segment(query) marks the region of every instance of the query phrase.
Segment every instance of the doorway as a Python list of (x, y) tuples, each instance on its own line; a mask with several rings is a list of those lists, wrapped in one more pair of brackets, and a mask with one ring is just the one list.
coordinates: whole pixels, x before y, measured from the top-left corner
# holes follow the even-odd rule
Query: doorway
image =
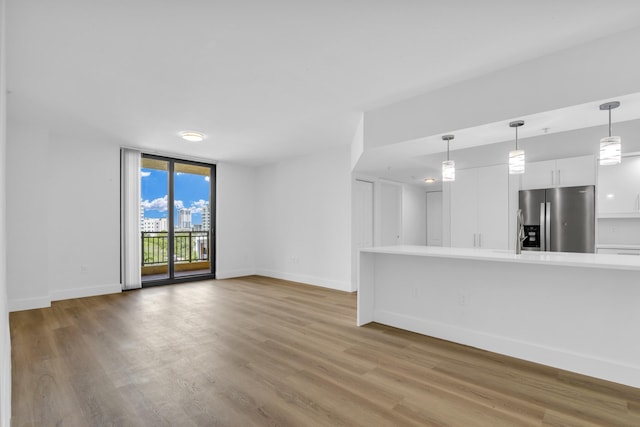
[(389, 182), (380, 182), (380, 246), (389, 246), (400, 245), (402, 242), (402, 185)]
[(442, 196), (442, 192), (427, 192), (426, 197), (427, 225), (427, 234), (426, 241), (428, 246), (442, 246), (442, 217), (443, 219), (442, 210), (443, 201)]
[(215, 165), (181, 160), (152, 155), (143, 154), (141, 161), (141, 213), (140, 217), (142, 264), (142, 285), (149, 286), (181, 282), (215, 277)]

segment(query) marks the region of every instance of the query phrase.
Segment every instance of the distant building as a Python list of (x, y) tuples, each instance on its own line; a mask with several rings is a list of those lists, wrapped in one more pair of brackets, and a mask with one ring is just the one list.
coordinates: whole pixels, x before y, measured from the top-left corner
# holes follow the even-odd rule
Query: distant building
[(168, 231), (168, 223), (167, 218), (144, 218), (142, 222), (141, 229), (142, 232), (164, 232)]
[(144, 227), (145, 211), (144, 207), (141, 204), (140, 209), (140, 227), (142, 231)]
[(210, 211), (209, 202), (206, 202), (202, 208), (202, 230), (210, 230), (211, 228), (211, 216)]
[(184, 230), (190, 230), (192, 226), (192, 216), (191, 209), (187, 208), (178, 209), (178, 222), (177, 220), (178, 228)]

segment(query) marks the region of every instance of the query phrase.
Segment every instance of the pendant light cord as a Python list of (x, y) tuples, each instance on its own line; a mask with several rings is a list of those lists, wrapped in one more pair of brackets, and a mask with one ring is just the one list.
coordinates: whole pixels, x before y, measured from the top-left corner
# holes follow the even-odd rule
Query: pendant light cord
[(449, 158), (449, 142), (451, 141), (447, 140), (447, 161), (451, 160)]
[(608, 109), (609, 117), (609, 137), (611, 137), (612, 133), (611, 113), (611, 107), (610, 105)]
[(516, 145), (516, 150), (518, 150), (518, 128), (516, 125), (515, 129), (516, 133), (516, 137), (515, 141)]

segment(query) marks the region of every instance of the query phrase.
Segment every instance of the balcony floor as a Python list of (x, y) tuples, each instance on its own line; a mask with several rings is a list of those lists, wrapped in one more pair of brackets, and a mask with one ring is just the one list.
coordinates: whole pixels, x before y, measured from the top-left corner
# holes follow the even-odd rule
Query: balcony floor
[[(200, 269), (202, 270), (181, 271), (175, 272), (175, 277), (177, 278), (195, 276), (209, 274), (211, 269)], [(158, 274), (142, 275), (142, 283), (148, 282), (168, 279), (168, 273), (164, 274)]]

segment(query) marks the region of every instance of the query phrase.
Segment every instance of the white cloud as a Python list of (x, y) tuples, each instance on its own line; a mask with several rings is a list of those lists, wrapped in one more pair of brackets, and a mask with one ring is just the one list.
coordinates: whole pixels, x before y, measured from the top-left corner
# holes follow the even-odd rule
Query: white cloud
[(202, 199), (200, 199), (200, 200), (192, 202), (191, 206), (190, 208), (192, 213), (202, 213), (204, 205), (208, 205), (208, 202)]
[(210, 176), (206, 175), (208, 176), (205, 176), (204, 178), (206, 182), (210, 182)]
[[(145, 200), (141, 200), (141, 206), (146, 210), (156, 210), (160, 212), (164, 212), (167, 211), (168, 204), (167, 200), (167, 196), (163, 196), (165, 197), (155, 199), (151, 201)], [(202, 213), (202, 208), (207, 202), (203, 200), (198, 200), (200, 201), (193, 202), (190, 208), (193, 213)], [(185, 208), (183, 200), (175, 200), (174, 205), (176, 209), (181, 209)]]
[(151, 172), (147, 171), (141, 171), (140, 175), (142, 176), (140, 177), (147, 177), (151, 175)]
[(145, 200), (141, 202), (141, 206), (146, 210), (156, 210), (160, 212), (164, 212), (167, 211), (167, 195), (161, 198), (157, 198), (151, 201)]

